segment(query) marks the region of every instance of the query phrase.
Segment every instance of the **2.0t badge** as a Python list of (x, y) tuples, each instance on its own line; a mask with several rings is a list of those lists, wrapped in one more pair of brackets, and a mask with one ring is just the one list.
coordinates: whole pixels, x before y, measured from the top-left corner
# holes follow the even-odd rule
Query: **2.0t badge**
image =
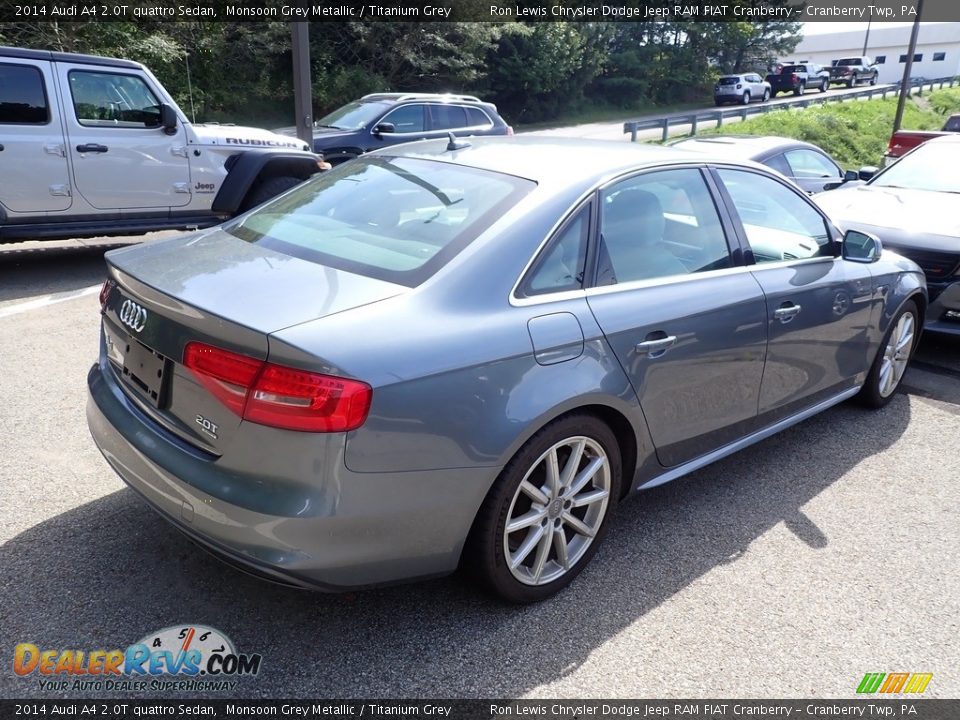
[(147, 309), (128, 299), (122, 303), (119, 313), (119, 320), (126, 326), (138, 333), (143, 330), (148, 316)]

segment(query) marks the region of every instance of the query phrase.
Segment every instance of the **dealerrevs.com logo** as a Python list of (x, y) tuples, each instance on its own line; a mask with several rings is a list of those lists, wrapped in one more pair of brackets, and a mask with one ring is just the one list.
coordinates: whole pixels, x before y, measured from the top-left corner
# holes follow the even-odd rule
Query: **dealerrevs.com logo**
[(238, 653), (232, 641), (223, 633), (213, 628), (199, 625), (183, 625), (169, 627), (149, 635), (124, 649), (97, 649), (88, 651), (75, 649), (42, 649), (34, 643), (19, 643), (14, 650), (14, 674), (24, 677), (36, 677), (41, 690), (121, 691), (167, 690), (184, 691), (227, 691), (235, 689), (239, 683), (237, 677), (258, 675), (262, 659), (262, 655)]

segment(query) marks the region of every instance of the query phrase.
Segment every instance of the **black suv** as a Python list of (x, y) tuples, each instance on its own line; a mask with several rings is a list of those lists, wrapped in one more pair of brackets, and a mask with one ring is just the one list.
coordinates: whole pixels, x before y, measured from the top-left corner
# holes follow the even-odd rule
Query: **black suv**
[[(313, 151), (322, 153), (326, 162), (335, 165), (364, 153), (397, 144), (424, 139), (446, 137), (450, 131), (457, 136), (484, 135), (513, 135), (513, 130), (499, 115), (495, 106), (468, 95), (412, 93), (379, 93), (367, 95), (330, 113), (314, 124)], [(280, 132), (296, 135), (296, 128), (283, 128)]]
[(783, 66), (778, 72), (768, 74), (765, 79), (770, 83), (773, 97), (782, 92), (791, 92), (795, 95), (801, 95), (808, 88), (816, 88), (825, 93), (830, 88), (830, 72), (821, 66), (813, 63), (796, 63)]

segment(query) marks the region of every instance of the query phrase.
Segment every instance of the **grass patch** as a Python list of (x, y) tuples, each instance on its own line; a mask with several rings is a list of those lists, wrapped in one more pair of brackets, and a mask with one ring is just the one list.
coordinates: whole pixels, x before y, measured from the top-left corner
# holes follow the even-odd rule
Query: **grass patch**
[(524, 124), (514, 124), (517, 132), (557, 128), (592, 123), (623, 121), (640, 119), (645, 116), (660, 115), (699, 109), (703, 107), (704, 101), (700, 100), (694, 102), (660, 105), (649, 104), (641, 105), (631, 108), (611, 108), (603, 105), (588, 107), (564, 114), (557, 118), (550, 120)]
[[(879, 165), (891, 135), (897, 102), (896, 97), (883, 100), (855, 101), (828, 104), (803, 109), (775, 111), (716, 129), (704, 130), (702, 135), (723, 134), (775, 135), (794, 138), (815, 144), (831, 155), (845, 168), (856, 169), (864, 165)], [(919, 98), (913, 97), (906, 103), (901, 127), (905, 129), (928, 130), (940, 130), (948, 115), (960, 111), (960, 87), (934, 91)]]

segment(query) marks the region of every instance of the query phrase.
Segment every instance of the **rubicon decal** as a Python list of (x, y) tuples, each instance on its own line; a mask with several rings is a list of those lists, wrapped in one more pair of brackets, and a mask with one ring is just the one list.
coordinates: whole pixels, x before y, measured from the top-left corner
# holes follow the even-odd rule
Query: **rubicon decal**
[(892, 694), (919, 694), (924, 692), (932, 679), (932, 673), (866, 673), (856, 690), (857, 694), (871, 694), (875, 693)]
[[(43, 689), (68, 689), (70, 681), (52, 682), (56, 678), (88, 676), (90, 680), (104, 680), (84, 689), (142, 689), (141, 685), (116, 682), (113, 678), (158, 678), (162, 676), (184, 676), (195, 679), (201, 676), (219, 680), (241, 676), (255, 676), (260, 672), (262, 655), (238, 653), (232, 641), (223, 633), (213, 628), (200, 625), (183, 625), (169, 627), (148, 635), (124, 649), (97, 649), (91, 650), (42, 648), (34, 643), (26, 642), (15, 645), (13, 663), (14, 674), (24, 677), (40, 676)], [(233, 689), (237, 682), (205, 682), (194, 688), (181, 688), (178, 683), (153, 683), (150, 689)]]

